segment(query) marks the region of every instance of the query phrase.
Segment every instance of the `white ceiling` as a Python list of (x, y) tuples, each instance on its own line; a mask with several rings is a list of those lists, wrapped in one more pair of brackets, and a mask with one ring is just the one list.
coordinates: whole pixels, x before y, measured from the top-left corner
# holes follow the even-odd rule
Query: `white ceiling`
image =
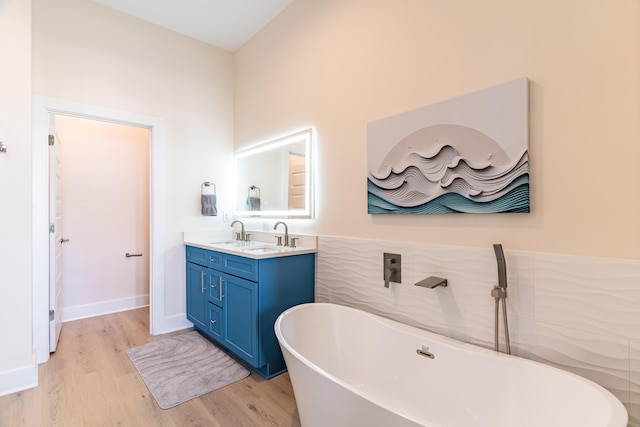
[(92, 0), (106, 6), (202, 41), (229, 51), (234, 52), (295, 0), (114, 0)]

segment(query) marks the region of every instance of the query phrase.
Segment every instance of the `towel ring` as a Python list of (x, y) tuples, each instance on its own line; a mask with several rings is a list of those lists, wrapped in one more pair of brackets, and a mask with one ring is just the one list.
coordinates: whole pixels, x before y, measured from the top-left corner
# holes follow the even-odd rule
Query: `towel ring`
[(206, 181), (201, 184), (201, 195), (205, 195), (205, 187), (209, 188), (207, 187), (213, 186), (213, 195), (216, 195), (217, 190), (216, 189), (216, 185), (213, 183)]

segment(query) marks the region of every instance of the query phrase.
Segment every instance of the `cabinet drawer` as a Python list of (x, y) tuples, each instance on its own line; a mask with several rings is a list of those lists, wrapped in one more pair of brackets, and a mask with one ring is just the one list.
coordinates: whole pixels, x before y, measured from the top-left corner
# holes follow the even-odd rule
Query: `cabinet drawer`
[(191, 262), (203, 266), (208, 266), (208, 258), (207, 254), (209, 251), (199, 248), (188, 246), (186, 248), (186, 258), (187, 262)]
[(208, 304), (209, 316), (209, 320), (208, 331), (212, 337), (216, 338), (221, 341), (223, 340), (222, 334), (223, 328), (222, 329), (223, 313), (222, 308), (221, 308), (210, 302)]
[(222, 307), (222, 273), (215, 270), (209, 269), (208, 272), (209, 279), (207, 284), (208, 288), (207, 295), (208, 300), (214, 304)]
[(190, 262), (207, 267), (213, 268), (219, 270), (222, 268), (222, 255), (221, 253), (205, 249), (190, 246), (186, 246), (186, 258), (187, 262)]
[(222, 269), (223, 261), (223, 254), (218, 252), (211, 251), (207, 251), (208, 253), (208, 267), (215, 269), (220, 270)]
[(254, 282), (258, 280), (258, 272), (259, 264), (258, 260), (228, 254), (224, 254), (223, 259), (223, 271), (225, 272)]

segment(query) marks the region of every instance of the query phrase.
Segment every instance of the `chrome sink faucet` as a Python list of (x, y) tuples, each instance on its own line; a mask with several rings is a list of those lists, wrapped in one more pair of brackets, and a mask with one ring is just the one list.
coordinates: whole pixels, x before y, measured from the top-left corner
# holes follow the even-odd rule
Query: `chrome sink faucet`
[(238, 240), (245, 241), (246, 237), (244, 225), (241, 221), (237, 220), (234, 220), (231, 224), (232, 229), (236, 223), (240, 224), (241, 226), (241, 231), (240, 233), (236, 233), (237, 238), (235, 239)]
[(277, 226), (281, 224), (284, 225), (285, 230), (284, 239), (284, 246), (289, 246), (289, 241), (288, 226), (282, 221), (278, 221), (274, 226), (274, 228), (272, 229), (276, 230)]

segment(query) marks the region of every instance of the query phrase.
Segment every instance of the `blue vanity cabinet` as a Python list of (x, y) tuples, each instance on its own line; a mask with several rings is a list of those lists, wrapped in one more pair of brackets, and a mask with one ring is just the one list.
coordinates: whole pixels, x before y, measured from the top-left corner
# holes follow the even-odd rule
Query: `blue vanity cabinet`
[[(313, 302), (314, 298), (315, 254), (302, 254), (270, 258), (254, 259), (195, 247), (187, 246), (187, 316), (194, 324), (195, 328), (224, 347), (267, 379), (285, 372), (286, 368), (274, 330), (275, 321), (282, 312), (291, 307), (302, 303)], [(192, 277), (198, 274), (205, 279), (203, 286)]]

